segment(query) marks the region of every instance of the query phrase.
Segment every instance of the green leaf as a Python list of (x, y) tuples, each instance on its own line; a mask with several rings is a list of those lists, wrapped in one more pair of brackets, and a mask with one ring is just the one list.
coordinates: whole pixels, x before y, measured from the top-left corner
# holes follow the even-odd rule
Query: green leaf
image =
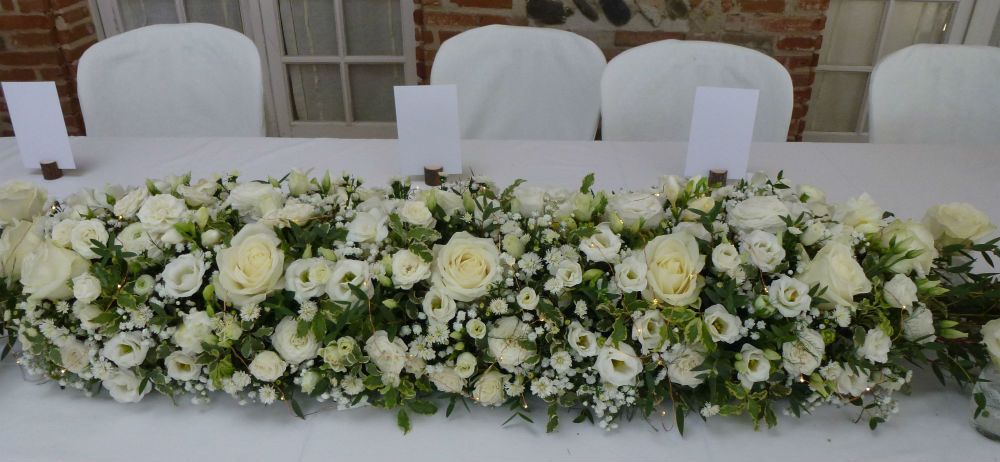
[(585, 176), (582, 182), (580, 190), (581, 193), (585, 193), (589, 192), (595, 181), (595, 177), (594, 173), (590, 173)]
[(305, 415), (301, 408), (299, 403), (293, 396), (289, 395), (289, 400), (294, 414), (301, 419), (305, 420)]
[(412, 400), (407, 402), (407, 406), (413, 411), (418, 414), (427, 415), (432, 415), (436, 413), (438, 409), (437, 405), (430, 401), (426, 400)]
[(555, 401), (548, 406), (548, 421), (546, 427), (546, 433), (552, 433), (556, 429), (559, 423), (558, 412), (558, 405)]
[(410, 418), (408, 414), (405, 409), (401, 408), (400, 409), (397, 414), (397, 425), (403, 432), (405, 434), (409, 433), (412, 429)]
[(610, 338), (612, 343), (616, 345), (627, 337), (627, 331), (622, 317), (618, 317), (615, 321), (612, 334)]

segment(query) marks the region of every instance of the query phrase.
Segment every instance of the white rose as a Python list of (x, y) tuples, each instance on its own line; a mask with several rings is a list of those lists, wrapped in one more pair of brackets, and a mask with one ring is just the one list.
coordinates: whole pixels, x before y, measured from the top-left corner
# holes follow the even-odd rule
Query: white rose
[(814, 330), (810, 329), (804, 329), (799, 332), (797, 340), (786, 342), (782, 345), (782, 366), (792, 376), (800, 375), (805, 376), (811, 374), (820, 364), (824, 354), (825, 346), (821, 334)]
[(735, 366), (738, 373), (737, 376), (744, 388), (748, 390), (752, 388), (754, 383), (767, 380), (770, 374), (771, 365), (769, 361), (765, 356), (764, 351), (748, 343), (743, 345)]
[(180, 244), (184, 242), (184, 238), (177, 230), (172, 228), (173, 229), (169, 229), (160, 236), (160, 241), (165, 244), (171, 245), (175, 245)]
[(964, 203), (948, 203), (931, 207), (926, 213), (923, 222), (941, 247), (953, 244), (963, 244), (980, 240), (996, 230), (996, 226), (991, 223), (988, 216), (970, 204)]
[(521, 185), (514, 189), (512, 196), (511, 211), (515, 213), (519, 213), (523, 216), (527, 217), (540, 215), (544, 209), (546, 191), (541, 188), (531, 186)]
[(429, 378), (438, 390), (447, 393), (461, 394), (465, 386), (465, 379), (456, 372), (455, 368), (447, 367), (442, 367), (429, 374)]
[(920, 224), (907, 220), (897, 220), (888, 225), (882, 232), (881, 245), (887, 248), (893, 243), (904, 253), (913, 252), (918, 252), (918, 255), (913, 258), (901, 260), (891, 266), (892, 271), (903, 274), (908, 274), (912, 271), (916, 271), (918, 275), (926, 275), (930, 270), (934, 260), (939, 255), (935, 245), (934, 237), (927, 228)]
[(891, 347), (891, 340), (887, 334), (881, 329), (876, 327), (867, 331), (863, 344), (858, 350), (858, 355), (875, 363), (884, 363), (888, 361), (888, 353)]
[(358, 300), (350, 286), (357, 286), (362, 291), (366, 293), (369, 299), (374, 293), (374, 288), (371, 282), (371, 274), (369, 266), (366, 262), (357, 260), (346, 259), (339, 260), (335, 263), (332, 274), (327, 285), (327, 293), (333, 301), (353, 302)]
[(46, 191), (29, 182), (20, 180), (12, 180), (0, 186), (0, 225), (10, 224), (17, 220), (29, 220), (42, 214), (47, 197)]
[(714, 247), (712, 254), (712, 261), (713, 265), (717, 271), (728, 274), (737, 269), (742, 262), (740, 255), (735, 246), (729, 243), (724, 243)]
[(198, 207), (212, 204), (215, 200), (215, 195), (219, 187), (218, 178), (204, 178), (191, 185), (185, 185), (181, 184), (177, 186), (176, 190), (179, 195), (184, 198), (187, 204), (193, 207)]
[(909, 315), (904, 314), (903, 326), (903, 336), (908, 340), (923, 343), (934, 341), (936, 337), (933, 322), (933, 315), (931, 311), (923, 306), (912, 311)]
[(310, 299), (320, 296), (326, 292), (327, 286), (332, 276), (334, 264), (325, 258), (310, 258), (293, 261), (285, 271), (285, 289), (294, 292), (294, 297), (297, 302), (302, 303)]
[(481, 339), (485, 337), (487, 332), (487, 328), (484, 322), (477, 318), (468, 321), (465, 326), (466, 331), (470, 337), (477, 340)]
[(149, 197), (149, 193), (147, 188), (144, 186), (132, 190), (116, 201), (113, 207), (113, 214), (117, 217), (124, 219), (132, 219), (140, 209), (143, 204)]
[(508, 316), (499, 319), (492, 325), (488, 339), (488, 345), (491, 355), (496, 358), (499, 365), (507, 370), (512, 370), (534, 354), (533, 350), (526, 349), (521, 343), (528, 340), (528, 335), (532, 330), (531, 326), (512, 316)]
[(387, 224), (388, 216), (380, 209), (374, 208), (365, 212), (358, 212), (353, 219), (347, 226), (348, 233), (347, 240), (351, 242), (355, 242), (359, 243), (364, 242), (380, 242), (388, 236), (388, 229)]
[(599, 349), (594, 368), (599, 372), (603, 382), (618, 386), (629, 386), (634, 385), (636, 376), (642, 372), (642, 363), (634, 349), (625, 342), (620, 342), (616, 348), (609, 342)]
[(280, 189), (276, 188), (268, 183), (251, 182), (241, 184), (232, 189), (225, 203), (242, 214), (242, 215), (254, 218), (260, 218), (266, 215), (270, 212), (277, 210), (283, 207), (283, 195)]
[(667, 346), (664, 338), (662, 334), (663, 329), (666, 325), (666, 321), (660, 312), (656, 310), (647, 310), (638, 318), (634, 320), (632, 331), (632, 339), (640, 342), (642, 352), (657, 351), (661, 351)]
[(383, 377), (393, 378), (397, 378), (405, 365), (406, 361), (406, 344), (398, 337), (390, 341), (386, 332), (381, 330), (374, 333), (367, 341), (365, 345), (365, 351), (374, 363), (383, 374)]
[(495, 370), (491, 370), (481, 375), (475, 384), (472, 393), (473, 399), (481, 405), (486, 406), (498, 406), (506, 400), (505, 387), (507, 376)]
[(219, 251), (216, 257), (216, 262), (219, 269), (219, 283), (216, 287), (219, 299), (240, 306), (263, 301), (272, 290), (279, 288), (284, 264), (284, 254), (280, 248), (281, 241), (270, 227), (258, 224), (252, 224), (243, 227), (233, 238), (228, 248)]
[(413, 285), (430, 277), (431, 272), (429, 263), (423, 260), (423, 258), (405, 248), (395, 253), (392, 258), (392, 281), (395, 287), (402, 289), (411, 289)]
[(28, 221), (19, 221), (13, 225), (5, 228), (0, 233), (0, 277), (6, 277), (12, 280), (20, 276), (22, 263), (34, 250), (44, 243), (41, 224)]
[(437, 288), (433, 286), (425, 295), (422, 302), (422, 309), (429, 319), (445, 324), (455, 317), (457, 310), (457, 306), (454, 300)]
[(175, 351), (167, 356), (164, 361), (167, 369), (167, 375), (174, 380), (183, 381), (188, 381), (196, 379), (200, 374), (202, 368), (193, 357), (180, 351)]
[(539, 302), (539, 298), (535, 290), (529, 287), (524, 287), (518, 294), (516, 298), (517, 303), (522, 309), (530, 311), (535, 309)]
[(161, 234), (174, 227), (173, 225), (183, 220), (187, 214), (188, 210), (183, 200), (168, 194), (159, 194), (151, 197), (146, 200), (138, 211), (137, 216), (147, 231)]
[(614, 280), (621, 292), (626, 293), (640, 292), (648, 287), (647, 274), (647, 265), (645, 260), (641, 254), (636, 253), (624, 258), (621, 262), (615, 265)]
[(716, 304), (706, 309), (704, 313), (704, 321), (707, 326), (712, 339), (717, 342), (733, 343), (741, 338), (740, 329), (742, 324), (739, 317), (728, 312), (724, 306), (720, 304)]
[(433, 216), (424, 202), (412, 200), (409, 200), (404, 202), (397, 212), (403, 222), (422, 227), (433, 228), (435, 224)]
[(188, 254), (184, 254), (173, 259), (165, 266), (161, 275), (163, 282), (163, 289), (165, 294), (174, 298), (185, 298), (195, 294), (201, 287), (206, 269), (205, 261), (199, 256)]
[(82, 342), (75, 339), (68, 339), (59, 344), (60, 365), (65, 369), (75, 374), (80, 374), (89, 366), (90, 360), (90, 349)]
[(300, 169), (292, 169), (289, 174), (287, 180), (287, 184), (289, 192), (292, 196), (299, 196), (310, 191), (312, 187), (309, 176), (308, 177), (309, 171), (304, 171)]
[(566, 288), (573, 287), (581, 283), (583, 274), (582, 268), (579, 263), (565, 258), (564, 260), (560, 261), (556, 267), (554, 275), (556, 280), (560, 281), (560, 286)]
[(145, 386), (140, 390), (140, 385), (144, 382), (134, 372), (126, 370), (120, 370), (113, 373), (102, 382), (103, 387), (108, 390), (110, 395), (116, 402), (123, 403), (138, 403), (141, 399), (153, 389), (152, 383), (147, 381)]
[(116, 237), (116, 243), (122, 246), (123, 251), (137, 254), (141, 254), (146, 251), (155, 248), (150, 234), (142, 223), (134, 223), (125, 227)]
[(73, 293), (74, 298), (83, 303), (91, 303), (101, 295), (102, 289), (100, 281), (95, 277), (87, 272), (77, 276), (72, 279)]
[(468, 352), (464, 352), (457, 357), (456, 360), (455, 371), (463, 379), (470, 377), (475, 373), (476, 367), (478, 362), (476, 356)]
[(203, 343), (213, 344), (216, 340), (214, 333), (216, 324), (215, 320), (204, 311), (194, 310), (184, 314), (181, 314), (182, 322), (172, 336), (172, 341), (186, 353), (193, 354), (198, 354), (204, 351)]
[(305, 336), (298, 336), (297, 331), (298, 323), (296, 318), (291, 316), (286, 316), (277, 325), (271, 337), (271, 342), (275, 351), (281, 356), (281, 358), (290, 364), (297, 365), (305, 361), (316, 357), (319, 348), (319, 344), (311, 328)]
[(782, 218), (789, 215), (789, 209), (780, 199), (774, 196), (753, 196), (739, 203), (728, 213), (728, 223), (741, 232), (747, 233), (753, 230), (761, 230), (776, 234), (784, 230), (786, 226)]
[(80, 254), (84, 258), (92, 260), (100, 257), (91, 248), (95, 245), (90, 241), (95, 240), (103, 244), (107, 242), (108, 234), (101, 220), (93, 219), (77, 222), (70, 234), (70, 243), (73, 250)]
[(870, 234), (878, 231), (882, 219), (883, 211), (866, 192), (858, 197), (849, 199), (843, 204), (835, 207), (833, 219), (864, 234)]
[(913, 306), (917, 299), (917, 288), (915, 283), (909, 278), (901, 274), (897, 274), (891, 279), (884, 284), (884, 296), (886, 301), (893, 307), (907, 309)]
[(854, 306), (853, 299), (855, 295), (867, 293), (872, 290), (872, 285), (854, 256), (853, 251), (848, 245), (835, 241), (830, 241), (822, 248), (810, 262), (800, 280), (810, 286), (819, 285), (827, 289), (821, 296), (834, 305), (847, 306)]
[(772, 272), (776, 267), (782, 263), (786, 255), (786, 253), (779, 239), (773, 234), (760, 230), (756, 230), (744, 237), (741, 246), (742, 252), (748, 255), (748, 260), (763, 272)]
[(257, 354), (250, 363), (248, 369), (251, 375), (261, 381), (266, 382), (273, 382), (281, 377), (285, 372), (288, 365), (278, 354), (272, 351), (266, 350)]
[(29, 300), (37, 300), (46, 299), (55, 301), (69, 298), (72, 294), (72, 290), (69, 285), (70, 280), (86, 272), (89, 266), (88, 262), (75, 252), (57, 246), (50, 242), (46, 242), (35, 249), (23, 259), (21, 264), (20, 281), (23, 286), (22, 291), (29, 296)]
[(72, 232), (75, 227), (81, 221), (73, 219), (66, 219), (60, 221), (53, 226), (51, 233), (51, 240), (59, 246), (67, 248), (71, 247)]
[(289, 202), (284, 207), (269, 212), (261, 218), (260, 223), (266, 224), (271, 226), (286, 227), (291, 223), (302, 225), (311, 219), (317, 212), (316, 207), (310, 204), (295, 202)]
[(827, 230), (825, 225), (821, 222), (815, 221), (807, 227), (803, 233), (801, 234), (799, 239), (802, 244), (808, 246), (814, 245), (827, 237)]
[(809, 309), (811, 302), (811, 298), (809, 295), (809, 286), (802, 282), (794, 278), (783, 275), (777, 279), (773, 280), (767, 293), (772, 306), (774, 306), (781, 315), (787, 318), (795, 317), (805, 312)]
[(591, 357), (597, 355), (597, 335), (586, 329), (577, 321), (573, 321), (567, 331), (567, 340), (573, 350), (583, 357)]
[(654, 229), (663, 220), (663, 206), (657, 197), (650, 193), (633, 192), (613, 194), (609, 199), (607, 208), (613, 225), (616, 218), (624, 227), (633, 228), (641, 226), (646, 229)]
[(701, 287), (700, 275), (705, 263), (705, 257), (699, 253), (698, 245), (695, 239), (686, 232), (658, 236), (647, 244), (644, 251), (646, 257), (648, 286), (643, 295), (648, 299), (658, 299), (672, 306), (686, 306), (697, 300)]
[(143, 340), (142, 336), (137, 332), (120, 332), (105, 343), (101, 354), (121, 368), (131, 368), (140, 365), (146, 358), (148, 351), (148, 346)]
[(584, 253), (589, 261), (598, 262), (609, 262), (617, 259), (619, 251), (621, 250), (622, 242), (619, 236), (612, 231), (608, 223), (600, 223), (595, 228), (595, 233), (588, 237), (582, 239), (579, 245), (579, 249)]
[(994, 319), (983, 325), (981, 329), (982, 342), (986, 345), (988, 351), (995, 363), (1000, 361), (1000, 319)]
[(698, 370), (694, 370), (703, 364), (706, 358), (703, 353), (694, 348), (680, 345), (675, 345), (667, 356), (667, 375), (671, 382), (682, 386), (695, 387), (703, 383), (706, 371)]
[(457, 301), (469, 302), (486, 294), (491, 284), (499, 277), (499, 252), (492, 240), (481, 238), (476, 238), (465, 232), (460, 232), (453, 235), (446, 245), (435, 245), (432, 278), (433, 284)]

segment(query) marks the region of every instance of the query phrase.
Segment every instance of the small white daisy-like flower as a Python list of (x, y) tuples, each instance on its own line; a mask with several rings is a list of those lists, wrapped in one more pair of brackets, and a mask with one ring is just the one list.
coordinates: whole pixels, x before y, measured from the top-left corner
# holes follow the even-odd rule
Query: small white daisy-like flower
[(558, 372), (564, 373), (572, 367), (572, 357), (567, 351), (560, 351), (553, 354), (549, 360), (552, 368)]
[(298, 318), (303, 321), (310, 322), (313, 320), (318, 311), (317, 305), (313, 300), (308, 300), (300, 304), (300, 308)]
[(270, 385), (266, 385), (259, 389), (259, 398), (260, 402), (266, 405), (272, 404), (277, 398), (277, 393), (275, 389)]
[(584, 319), (587, 317), (588, 312), (588, 308), (586, 302), (582, 300), (578, 300), (575, 304), (574, 314), (579, 318)]
[(701, 415), (706, 418), (717, 415), (721, 409), (719, 405), (709, 403), (705, 403), (705, 404), (700, 411)]
[(252, 322), (259, 318), (261, 311), (260, 306), (255, 303), (251, 303), (240, 307), (239, 311), (241, 320), (248, 322)]
[(487, 308), (488, 312), (498, 315), (502, 315), (507, 314), (508, 310), (508, 303), (504, 299), (500, 298), (494, 298), (489, 304)]

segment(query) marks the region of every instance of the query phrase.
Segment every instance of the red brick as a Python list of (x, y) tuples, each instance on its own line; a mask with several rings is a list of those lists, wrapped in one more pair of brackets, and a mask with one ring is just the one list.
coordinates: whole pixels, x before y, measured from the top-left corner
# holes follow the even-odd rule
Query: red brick
[(423, 13), (423, 9), (415, 9), (413, 13), (414, 24), (419, 28), (420, 27), (424, 24)]
[(615, 31), (614, 38), (614, 46), (633, 47), (657, 41), (672, 39), (685, 39), (685, 33), (657, 31), (649, 32), (622, 31)]
[(461, 7), (485, 8), (506, 9), (512, 9), (512, 0), (450, 0), (455, 4)]
[(743, 12), (780, 13), (785, 11), (785, 0), (741, 0), (740, 5), (742, 13)]
[(809, 55), (791, 56), (780, 56), (774, 57), (786, 67), (791, 70), (799, 68), (808, 68), (815, 67), (818, 63), (818, 53), (813, 53)]
[(90, 20), (91, 16), (89, 9), (83, 4), (76, 7), (71, 8), (59, 13), (58, 17), (67, 24), (72, 24), (84, 20)]
[(461, 33), (461, 31), (438, 31), (438, 35), (439, 43), (442, 44), (447, 40)]
[(515, 25), (524, 26), (528, 25), (526, 18), (516, 17), (510, 17), (494, 15), (480, 15), (478, 18), (480, 26), (493, 25), (493, 24), (508, 25)]
[(433, 12), (427, 11), (424, 15), (425, 25), (430, 26), (453, 27), (474, 27), (478, 25), (479, 21), (477, 17), (473, 15), (462, 14), (458, 13), (451, 13)]
[(53, 65), (51, 66), (39, 68), (36, 68), (35, 71), (38, 75), (39, 80), (53, 80), (63, 78), (65, 77), (66, 73), (65, 69), (61, 66), (56, 66), (57, 62), (47, 63)]
[(825, 11), (829, 8), (830, 0), (794, 0), (795, 5), (798, 10), (803, 11)]
[(15, 11), (15, 6), (13, 2), (13, 0), (0, 0), (0, 11), (13, 12)]
[(822, 38), (818, 36), (814, 37), (786, 37), (777, 41), (777, 49), (782, 50), (804, 50), (808, 51), (815, 50), (819, 50), (822, 44)]
[(772, 32), (794, 32), (817, 31), (823, 31), (825, 24), (825, 16), (820, 16), (816, 17), (810, 16), (806, 17), (790, 16), (766, 16), (756, 20), (756, 27), (763, 31)]
[(29, 69), (0, 69), (0, 81), (32, 81), (36, 80), (35, 72)]
[(0, 62), (6, 65), (21, 66), (41, 65), (58, 62), (60, 58), (59, 53), (55, 51), (43, 51), (17, 52), (8, 51), (4, 52), (0, 52)]
[(88, 38), (71, 45), (64, 47), (63, 50), (64, 57), (66, 61), (72, 63), (76, 62), (89, 47), (96, 43), (96, 38)]
[(88, 21), (79, 24), (68, 29), (62, 30), (57, 29), (56, 35), (61, 43), (71, 43), (86, 37), (90, 37), (95, 35), (93, 25)]
[(0, 14), (0, 30), (14, 30), (49, 29), (53, 27), (53, 23), (51, 18), (47, 16), (41, 15)]
[(811, 86), (814, 80), (814, 72), (809, 72), (807, 73), (794, 73), (790, 75), (794, 87), (806, 87)]
[(80, 4), (86, 4), (88, 0), (49, 0), (51, 4), (51, 8), (54, 10), (62, 10), (68, 7), (74, 6)]
[(16, 0), (17, 10), (22, 13), (44, 13), (50, 10), (47, 0)]

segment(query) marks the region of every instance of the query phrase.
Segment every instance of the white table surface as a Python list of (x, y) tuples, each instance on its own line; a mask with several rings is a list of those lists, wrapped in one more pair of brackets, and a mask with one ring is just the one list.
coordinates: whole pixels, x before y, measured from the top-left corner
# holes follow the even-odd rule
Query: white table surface
[[(183, 403), (175, 407), (164, 397), (151, 395), (137, 405), (118, 405), (105, 395), (91, 400), (50, 383), (37, 385), (23, 379), (19, 369), (10, 359), (0, 364), (0, 461), (145, 461), (450, 460), (502, 460), (835, 461), (1000, 461), (1000, 446), (978, 435), (969, 425), (969, 395), (952, 386), (943, 389), (927, 374), (918, 373), (912, 397), (900, 396), (900, 413), (873, 433), (854, 421), (854, 408), (825, 408), (800, 420), (780, 415), (778, 428), (754, 432), (745, 418), (712, 418), (707, 425), (690, 415), (684, 438), (667, 422), (635, 420), (608, 434), (590, 424), (571, 424), (572, 415), (565, 415), (558, 433), (545, 435), (543, 409), (537, 405), (535, 426), (520, 421), (501, 428), (508, 411), (475, 407), (469, 414), (460, 406), (449, 420), (442, 415), (414, 418), (414, 431), (405, 437), (396, 429), (394, 414), (372, 409), (321, 412), (302, 422), (281, 406), (239, 406), (223, 395), (205, 407)], [(52, 183), (22, 168), (13, 138), (0, 138), (0, 182), (17, 178), (34, 180), (58, 198), (83, 187), (101, 186), (106, 182), (138, 184), (145, 178), (192, 171), (196, 176), (238, 168), (246, 178), (280, 176), (293, 167), (350, 171), (379, 184), (397, 172), (394, 140), (262, 139), (72, 139), (79, 169)], [(791, 143), (754, 145), (750, 169), (772, 172), (782, 169), (792, 181), (810, 183), (825, 189), (831, 200), (840, 200), (867, 191), (884, 207), (902, 217), (919, 219), (926, 208), (939, 202), (966, 201), (984, 210), (995, 221), (1000, 221), (1000, 148)], [(479, 174), (486, 174), (503, 184), (520, 177), (540, 185), (577, 186), (584, 173), (595, 172), (599, 188), (644, 187), (655, 183), (660, 174), (683, 172), (684, 144), (601, 142), (464, 142), (465, 164)]]

